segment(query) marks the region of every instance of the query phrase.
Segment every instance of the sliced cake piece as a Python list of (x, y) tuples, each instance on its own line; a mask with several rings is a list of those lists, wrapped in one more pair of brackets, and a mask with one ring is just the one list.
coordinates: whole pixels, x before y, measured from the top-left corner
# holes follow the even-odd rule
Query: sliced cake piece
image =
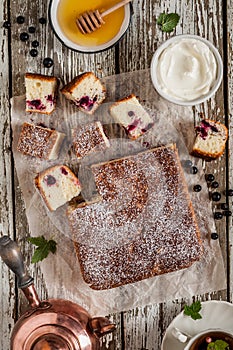
[(55, 210), (69, 201), (80, 194), (81, 188), (80, 182), (76, 176), (67, 166), (63, 165), (56, 165), (45, 170), (41, 172), (36, 176), (35, 181), (35, 186), (39, 191), (45, 203), (50, 211), (54, 211)]
[(138, 281), (158, 275), (187, 268), (200, 258), (203, 252), (200, 234), (184, 177), (176, 145), (167, 145), (167, 146), (155, 148), (130, 156), (97, 164), (91, 166), (96, 186), (102, 201), (82, 205), (69, 203), (67, 213), (78, 258), (84, 280), (91, 288), (99, 290), (107, 289)]
[(91, 72), (86, 72), (76, 77), (70, 82), (61, 89), (61, 91), (67, 99), (72, 101), (80, 110), (88, 114), (93, 114), (98, 107), (103, 101), (105, 99), (106, 91), (99, 78), (98, 78)]
[(23, 154), (47, 160), (52, 159), (57, 159), (61, 145), (65, 137), (65, 134), (45, 127), (32, 124), (25, 122), (22, 126), (20, 136), (18, 141), (17, 150)]
[(192, 155), (200, 157), (207, 160), (213, 160), (221, 156), (225, 149), (226, 143), (228, 136), (228, 131), (224, 124), (211, 120), (202, 120), (196, 128), (196, 138), (193, 147), (192, 151)]
[(26, 73), (25, 76), (26, 98), (26, 112), (34, 112), (46, 114), (51, 114), (54, 110), (56, 106), (57, 90), (59, 83), (58, 79), (53, 76), (48, 76), (40, 74)]
[(102, 125), (99, 121), (97, 121), (78, 128), (72, 130), (72, 140), (73, 150), (76, 155), (79, 159), (95, 151), (100, 151), (105, 149), (110, 146), (110, 145), (109, 141), (104, 132)]
[(114, 118), (116, 122), (123, 126), (126, 131), (128, 135), (131, 139), (136, 139), (143, 134), (149, 129), (153, 126), (153, 121), (149, 115), (146, 111), (142, 106), (134, 94), (132, 94), (116, 102), (110, 107), (110, 115)]

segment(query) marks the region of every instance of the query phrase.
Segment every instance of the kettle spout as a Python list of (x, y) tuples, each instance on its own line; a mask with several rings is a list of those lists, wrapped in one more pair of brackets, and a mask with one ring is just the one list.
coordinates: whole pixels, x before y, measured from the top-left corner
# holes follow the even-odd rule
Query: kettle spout
[(107, 334), (112, 332), (116, 329), (116, 325), (112, 323), (111, 323), (109, 319), (105, 317), (95, 317), (89, 320), (89, 326), (94, 334), (98, 336), (96, 337), (101, 337)]

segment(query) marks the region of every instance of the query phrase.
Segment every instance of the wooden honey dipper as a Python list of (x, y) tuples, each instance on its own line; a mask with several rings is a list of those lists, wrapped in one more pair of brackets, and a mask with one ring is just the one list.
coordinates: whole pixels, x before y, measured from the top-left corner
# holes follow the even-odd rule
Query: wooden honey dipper
[(130, 2), (132, 0), (123, 0), (112, 7), (101, 13), (97, 10), (91, 11), (91, 10), (86, 12), (81, 15), (76, 19), (76, 23), (78, 27), (83, 34), (86, 34), (91, 33), (100, 28), (105, 23), (103, 19), (103, 17), (109, 14), (114, 11)]

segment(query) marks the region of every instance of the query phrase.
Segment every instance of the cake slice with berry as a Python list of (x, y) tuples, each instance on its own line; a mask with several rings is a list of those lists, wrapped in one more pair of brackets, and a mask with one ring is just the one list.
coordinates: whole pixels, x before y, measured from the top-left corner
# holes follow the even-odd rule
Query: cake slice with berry
[(17, 146), (17, 150), (23, 154), (38, 158), (47, 160), (54, 159), (58, 158), (60, 148), (65, 137), (65, 134), (48, 128), (40, 125), (36, 125), (25, 122), (22, 126)]
[(79, 181), (75, 174), (65, 165), (56, 165), (41, 172), (36, 176), (35, 181), (35, 185), (49, 210), (53, 211), (68, 202), (75, 197), (79, 196), (81, 190), (81, 186)]
[(108, 139), (104, 132), (102, 125), (99, 121), (97, 121), (72, 130), (72, 137), (73, 141), (72, 142), (73, 150), (76, 155), (79, 159), (93, 152), (97, 151), (101, 151), (111, 146)]
[(88, 114), (93, 114), (100, 104), (104, 101), (106, 94), (105, 89), (99, 78), (98, 78), (91, 72), (86, 72), (76, 77), (70, 82), (61, 89), (62, 94), (69, 100), (73, 102), (80, 110)]
[(228, 131), (225, 125), (219, 122), (213, 121), (215, 120), (210, 120), (206, 119), (201, 121), (199, 125), (195, 128), (196, 132), (196, 136), (192, 150), (192, 155), (202, 158), (206, 160), (212, 160), (216, 159), (222, 155), (225, 149), (226, 143), (228, 136)]
[(26, 73), (25, 76), (26, 98), (26, 112), (34, 112), (46, 114), (51, 114), (55, 109), (56, 105), (57, 91), (59, 83), (58, 79), (53, 76), (48, 76), (40, 74)]
[(114, 118), (116, 122), (123, 126), (126, 132), (131, 139), (136, 139), (143, 134), (149, 129), (153, 126), (153, 121), (134, 94), (132, 94), (116, 102), (110, 107), (110, 115)]

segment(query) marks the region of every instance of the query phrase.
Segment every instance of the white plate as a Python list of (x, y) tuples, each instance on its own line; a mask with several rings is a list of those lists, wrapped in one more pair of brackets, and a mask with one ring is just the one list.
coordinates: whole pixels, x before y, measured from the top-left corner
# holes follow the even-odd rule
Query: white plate
[(161, 347), (161, 350), (184, 350), (185, 346), (188, 343), (183, 344), (178, 341), (171, 333), (174, 327), (178, 328), (182, 332), (183, 332), (192, 336), (207, 329), (214, 328), (220, 328), (226, 331), (233, 332), (233, 304), (223, 301), (214, 301), (210, 301), (202, 302), (202, 308), (200, 312), (202, 316), (202, 319), (194, 320), (189, 316), (184, 315), (183, 311), (177, 316), (176, 316), (167, 329), (164, 336)]

